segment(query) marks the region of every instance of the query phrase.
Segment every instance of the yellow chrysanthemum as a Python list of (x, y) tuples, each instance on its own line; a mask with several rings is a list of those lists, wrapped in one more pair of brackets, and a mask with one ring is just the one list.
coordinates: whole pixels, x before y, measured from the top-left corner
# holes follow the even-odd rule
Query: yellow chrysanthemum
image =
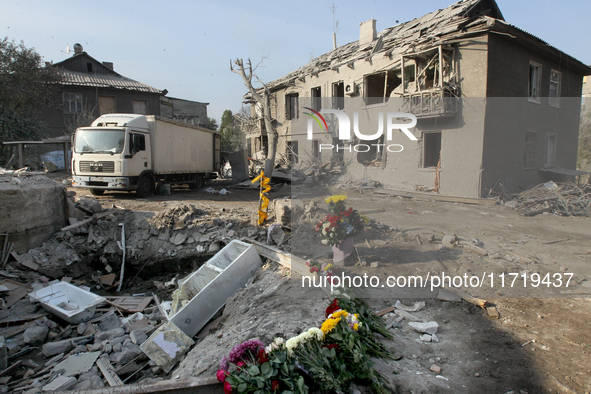
[(342, 201), (347, 200), (347, 196), (343, 195), (336, 195), (326, 198), (325, 200), (327, 204), (331, 202), (336, 203), (340, 201)]
[(344, 310), (339, 310), (335, 312), (331, 315), (333, 319), (334, 318), (340, 318), (342, 316), (346, 318), (348, 316), (348, 312)]
[(359, 324), (357, 323), (353, 325), (353, 328), (356, 332), (358, 330)]
[(333, 318), (325, 320), (321, 327), (322, 332), (326, 335), (327, 334), (333, 330), (341, 319), (340, 318), (334, 319)]

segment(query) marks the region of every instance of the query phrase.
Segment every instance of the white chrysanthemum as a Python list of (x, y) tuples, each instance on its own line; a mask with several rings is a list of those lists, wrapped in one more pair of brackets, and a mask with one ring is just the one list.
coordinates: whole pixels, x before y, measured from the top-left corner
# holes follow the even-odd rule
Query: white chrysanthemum
[(323, 340), (324, 338), (324, 334), (321, 329), (320, 329), (316, 327), (313, 327), (308, 330), (308, 332), (309, 334), (316, 337), (319, 340)]
[(312, 338), (312, 336), (311, 334), (307, 332), (304, 332), (299, 335), (301, 341), (306, 341)]

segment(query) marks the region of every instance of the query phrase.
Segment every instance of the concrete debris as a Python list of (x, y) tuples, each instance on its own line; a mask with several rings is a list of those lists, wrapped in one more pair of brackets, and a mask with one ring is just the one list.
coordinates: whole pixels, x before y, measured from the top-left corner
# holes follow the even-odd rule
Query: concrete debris
[(436, 322), (432, 321), (430, 322), (408, 322), (409, 326), (420, 333), (429, 334), (435, 334), (437, 331), (439, 326)]
[(48, 384), (43, 387), (43, 391), (63, 391), (67, 390), (72, 387), (77, 383), (77, 379), (72, 377), (59, 376), (54, 380)]
[(70, 351), (73, 347), (71, 340), (68, 339), (59, 341), (55, 342), (45, 343), (42, 348), (42, 352), (45, 357), (50, 357), (61, 353), (65, 353)]
[(452, 234), (445, 234), (441, 242), (442, 245), (448, 248), (452, 248), (455, 247), (458, 240), (456, 236)]
[(141, 345), (147, 338), (147, 336), (144, 330), (140, 329), (136, 329), (130, 333), (130, 338), (133, 344)]
[(408, 312), (416, 312), (421, 310), (425, 308), (425, 302), (423, 301), (416, 302), (411, 306), (409, 306), (402, 304), (398, 299), (395, 304), (395, 308)]
[(42, 326), (32, 326), (27, 329), (24, 333), (23, 338), (24, 343), (29, 344), (32, 346), (38, 346), (44, 343), (50, 328), (44, 325)]
[(181, 356), (194, 344), (193, 340), (189, 337), (170, 321), (163, 325), (150, 336), (147, 341), (142, 344), (141, 349), (154, 362), (167, 373), (173, 368), (175, 364), (181, 360)]

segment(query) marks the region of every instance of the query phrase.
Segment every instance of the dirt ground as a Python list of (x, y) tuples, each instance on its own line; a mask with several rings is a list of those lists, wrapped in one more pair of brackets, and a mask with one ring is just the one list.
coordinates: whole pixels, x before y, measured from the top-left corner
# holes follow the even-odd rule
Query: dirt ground
[[(331, 194), (347, 194), (349, 205), (382, 225), (373, 226), (354, 241), (361, 259), (366, 260), (367, 266), (347, 267), (351, 273), (374, 275), (384, 279), (392, 275), (442, 275), (492, 278), (496, 281), (492, 287), (489, 281), (476, 288), (461, 286), (462, 290), (495, 306), (500, 315), (499, 319), (489, 318), (484, 310), (465, 302), (436, 301), (429, 289), (419, 293), (404, 289), (366, 289), (376, 310), (391, 306), (398, 300), (410, 306), (414, 301), (425, 300), (426, 308), (413, 314), (422, 321), (435, 321), (440, 325), (437, 334), (439, 342), (421, 342), (418, 335), (404, 320), (395, 331), (395, 340), (385, 343), (403, 359), (379, 365), (394, 390), (401, 393), (542, 393), (591, 393), (591, 368), (589, 362), (591, 307), (590, 245), (591, 219), (543, 215), (524, 217), (504, 205), (472, 205), (392, 197), (357, 191), (284, 186), (272, 189), (271, 199), (291, 195), (306, 202), (316, 201), (317, 210), (292, 226), (292, 253), (305, 258), (330, 258), (330, 248), (320, 244), (313, 230), (325, 207), (323, 198)], [(226, 321), (199, 343), (192, 352), (210, 355), (201, 359), (210, 363), (190, 366), (180, 365), (177, 373), (212, 374), (220, 358), (240, 340), (271, 337), (277, 334), (287, 335), (321, 320), (322, 307), (330, 299), (318, 291), (304, 291), (297, 279), (285, 280), (285, 272), (275, 267), (237, 295), (227, 306)], [(225, 188), (230, 192), (224, 195), (173, 188), (172, 196), (153, 196), (140, 200), (132, 193), (113, 193), (98, 197), (104, 208), (116, 205), (136, 211), (158, 212), (179, 201), (216, 209), (239, 209), (255, 213), (259, 198), (256, 190), (235, 189), (226, 181), (216, 181), (206, 185), (218, 190)], [(489, 253), (486, 257), (464, 247), (440, 248), (444, 234), (454, 234), (461, 239), (477, 243)], [(260, 321), (269, 314), (297, 320), (299, 325), (275, 327)], [(235, 329), (249, 309), (256, 322), (245, 323), (247, 330)], [(533, 287), (531, 274), (549, 275), (549, 282)], [(442, 368), (439, 376), (428, 370), (433, 363)], [(80, 194), (88, 194), (85, 190), (69, 188)], [(573, 274), (567, 288), (565, 281)], [(504, 286), (499, 285), (504, 273)]]

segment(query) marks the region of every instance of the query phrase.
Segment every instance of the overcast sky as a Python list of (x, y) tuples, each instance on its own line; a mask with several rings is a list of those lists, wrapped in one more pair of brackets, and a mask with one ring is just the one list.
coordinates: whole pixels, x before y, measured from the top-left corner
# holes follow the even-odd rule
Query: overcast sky
[[(318, 56), (332, 49), (332, 31), (336, 21), (337, 43), (341, 45), (358, 40), (360, 22), (375, 17), (378, 31), (451, 5), (453, 0), (389, 1), (340, 1), (308, 0), (289, 2), (253, 0), (233, 3), (226, 1), (119, 1), (105, 0), (101, 2), (54, 0), (38, 0), (32, 1), (0, 0), (0, 38), (7, 37), (35, 48), (45, 61), (59, 62), (72, 55), (66, 53), (66, 46), (80, 43), (88, 54), (100, 61), (111, 61), (118, 73), (162, 90), (167, 88), (169, 96), (209, 103), (208, 115), (219, 120), (224, 109), (239, 110), (245, 90), (240, 76), (229, 71), (230, 59), (251, 57), (255, 63), (266, 57), (257, 72), (262, 81), (270, 81), (298, 68)], [(563, 2), (544, 0), (497, 0), (506, 21), (540, 38), (586, 64), (591, 64), (591, 38), (588, 27), (591, 10), (591, 0), (581, 0)]]

